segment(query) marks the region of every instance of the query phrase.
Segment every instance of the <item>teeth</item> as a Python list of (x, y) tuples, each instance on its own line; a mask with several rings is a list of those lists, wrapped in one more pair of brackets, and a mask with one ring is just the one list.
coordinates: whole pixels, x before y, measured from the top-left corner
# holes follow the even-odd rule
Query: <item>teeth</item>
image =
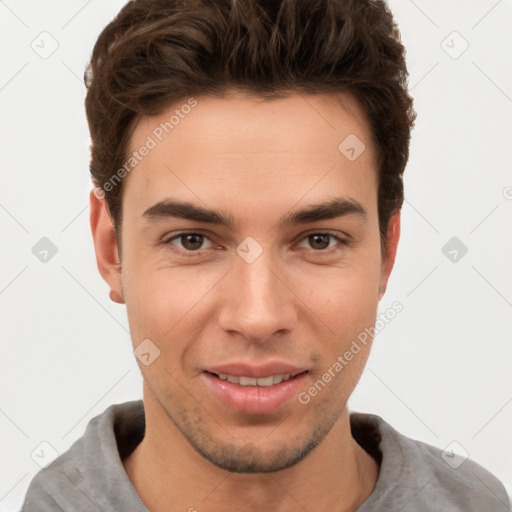
[(285, 374), (273, 375), (266, 377), (262, 378), (258, 378), (242, 376), (241, 377), (223, 374), (219, 374), (218, 377), (222, 380), (226, 380), (231, 383), (238, 384), (244, 386), (251, 386), (268, 387), (282, 382), (287, 381), (291, 378), (291, 374)]
[(239, 376), (239, 384), (243, 386), (255, 386), (257, 383), (257, 379), (255, 378), (241, 376), (240, 378)]
[(258, 386), (265, 387), (272, 386), (274, 383), (274, 378), (272, 375), (264, 378), (260, 378), (256, 380)]
[(280, 375), (274, 376), (274, 384), (285, 381), (288, 381), (291, 377), (291, 375), (290, 374), (286, 374), (284, 375)]

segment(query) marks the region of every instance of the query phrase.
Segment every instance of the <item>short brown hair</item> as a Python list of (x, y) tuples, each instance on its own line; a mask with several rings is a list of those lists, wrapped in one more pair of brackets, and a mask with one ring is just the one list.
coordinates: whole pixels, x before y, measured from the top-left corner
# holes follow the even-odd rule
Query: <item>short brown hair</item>
[(377, 0), (133, 0), (125, 5), (114, 20), (104, 28), (95, 45), (84, 78), (88, 89), (85, 104), (92, 141), (90, 171), (95, 185), (103, 190), (118, 236), (122, 217), (122, 182), (117, 186), (104, 186), (127, 161), (131, 135), (141, 116), (160, 114), (173, 103), (189, 96), (213, 95), (220, 96), (230, 90), (238, 90), (266, 100), (294, 93), (313, 94), (348, 93), (359, 101), (367, 117), (376, 149), (379, 176), (378, 203), (380, 234), (385, 244), (389, 218), (403, 203), (403, 172), (408, 159), (410, 134), (415, 117), (411, 98), (408, 93), (405, 54), (398, 29), (386, 4)]

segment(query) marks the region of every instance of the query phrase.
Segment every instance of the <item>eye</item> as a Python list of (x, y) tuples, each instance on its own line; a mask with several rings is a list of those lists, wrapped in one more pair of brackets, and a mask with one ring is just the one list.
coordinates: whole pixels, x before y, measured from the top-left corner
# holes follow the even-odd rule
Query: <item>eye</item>
[(337, 241), (340, 246), (347, 245), (348, 242), (344, 239), (338, 236), (331, 233), (310, 233), (305, 237), (301, 240), (307, 240), (307, 243), (312, 247), (315, 252), (331, 252), (330, 248), (331, 249), (336, 249), (336, 245), (329, 247), (331, 241)]
[(207, 236), (201, 233), (191, 232), (185, 232), (174, 236), (164, 241), (165, 245), (171, 243), (176, 246), (173, 241), (176, 240), (181, 240), (180, 248), (187, 252), (200, 252), (205, 249), (200, 249), (205, 239), (211, 241)]
[[(167, 239), (162, 243), (176, 245), (181, 251), (187, 255), (194, 255), (193, 253), (200, 253), (208, 249), (203, 246), (205, 240), (212, 242), (210, 238), (203, 233), (195, 232), (182, 232)], [(344, 246), (348, 244), (346, 240), (338, 236), (328, 232), (324, 233), (316, 232), (318, 233), (311, 233), (304, 237), (301, 242), (306, 241), (314, 251), (318, 253), (322, 252), (329, 253), (342, 249), (331, 244), (332, 241), (337, 241), (339, 246)], [(179, 244), (174, 242), (178, 240)]]

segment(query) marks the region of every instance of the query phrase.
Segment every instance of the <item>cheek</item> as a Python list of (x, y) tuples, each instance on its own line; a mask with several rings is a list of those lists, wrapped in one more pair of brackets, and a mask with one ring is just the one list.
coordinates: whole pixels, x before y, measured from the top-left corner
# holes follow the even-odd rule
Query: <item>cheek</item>
[(366, 259), (360, 255), (356, 263), (343, 267), (334, 269), (316, 282), (320, 285), (313, 289), (309, 284), (310, 291), (309, 300), (313, 308), (323, 317), (334, 332), (347, 334), (357, 328), (364, 329), (374, 320), (379, 301), (380, 267), (378, 258), (371, 256)]
[(322, 408), (333, 401), (342, 406), (348, 400), (360, 377), (367, 361), (372, 343), (372, 329), (375, 323), (378, 305), (378, 292), (379, 272), (371, 267), (363, 267), (356, 270), (352, 267), (346, 274), (326, 282), (324, 298), (317, 294), (317, 301), (314, 307), (319, 312), (319, 316), (329, 329), (324, 331), (325, 339), (320, 345), (322, 349), (321, 363), (314, 377), (316, 381), (329, 382), (325, 385), (329, 390), (314, 407)]
[(134, 344), (146, 338), (154, 340), (164, 356), (168, 353), (170, 358), (177, 363), (176, 355), (184, 357), (193, 344), (189, 340), (196, 340), (204, 323), (204, 307), (208, 302), (207, 298), (219, 279), (216, 272), (201, 272), (198, 267), (180, 268), (164, 267), (148, 263), (148, 259), (132, 260), (133, 266), (127, 268), (127, 277), (124, 283), (127, 289), (125, 295), (127, 311)]
[[(229, 286), (230, 274), (223, 277), (227, 268), (222, 265), (217, 266), (183, 265), (174, 267), (163, 257), (158, 262), (149, 250), (143, 250), (135, 245), (126, 232), (122, 278), (128, 317), (134, 345), (147, 338), (155, 340), (162, 351), (183, 352), (193, 348), (181, 345), (184, 339), (195, 340), (209, 318), (219, 313), (216, 309), (220, 303), (233, 306), (229, 292), (225, 297), (216, 296), (220, 288), (234, 289), (237, 285)], [(336, 350), (342, 350), (344, 344), (374, 322), (377, 308), (380, 271), (380, 251), (377, 243), (367, 244), (347, 256), (340, 265), (326, 266), (307, 265), (282, 269), (283, 277), (301, 300), (294, 298), (293, 294), (285, 295), (290, 301), (297, 301), (294, 307), (305, 310), (302, 316), (311, 318), (306, 323), (316, 322), (315, 317), (320, 319), (336, 337)], [(223, 286), (218, 287), (220, 279)]]

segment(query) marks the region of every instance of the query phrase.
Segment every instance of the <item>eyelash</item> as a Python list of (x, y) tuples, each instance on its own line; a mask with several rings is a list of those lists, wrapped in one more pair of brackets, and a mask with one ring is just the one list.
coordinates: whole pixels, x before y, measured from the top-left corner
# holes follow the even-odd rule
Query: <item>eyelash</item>
[[(341, 251), (346, 246), (350, 244), (347, 240), (329, 232), (323, 232), (312, 232), (305, 235), (300, 241), (302, 241), (314, 235), (318, 235), (329, 236), (339, 242), (339, 245), (328, 249), (319, 250), (311, 249), (315, 253), (325, 255), (331, 255), (335, 252)], [(162, 243), (165, 245), (171, 244), (173, 240), (182, 238), (191, 235), (197, 235), (213, 242), (206, 234), (199, 232), (191, 231), (189, 232), (182, 232), (164, 240)], [(202, 255), (207, 249), (193, 251), (185, 249), (179, 249), (183, 256), (188, 257), (192, 257)]]

